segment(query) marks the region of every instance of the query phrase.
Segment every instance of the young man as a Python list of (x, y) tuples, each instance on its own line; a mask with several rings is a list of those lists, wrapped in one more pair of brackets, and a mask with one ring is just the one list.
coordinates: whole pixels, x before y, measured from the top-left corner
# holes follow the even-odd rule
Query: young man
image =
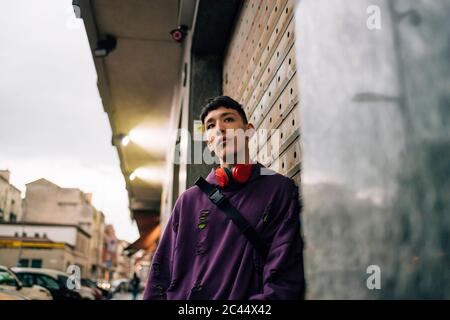
[(201, 112), (201, 119), (206, 131), (208, 148), (216, 154), (220, 160), (220, 167), (213, 169), (205, 180), (216, 187), (227, 197), (229, 202), (249, 223), (267, 246), (268, 251), (264, 255), (241, 231), (237, 226), (198, 186), (194, 186), (185, 191), (178, 199), (154, 256), (145, 292), (144, 299), (220, 299), (227, 300), (302, 299), (304, 291), (303, 256), (303, 243), (300, 233), (300, 207), (298, 197), (298, 189), (292, 180), (265, 168), (259, 163), (250, 163), (249, 154), (248, 137), (241, 140), (230, 134), (239, 130), (249, 132), (255, 128), (248, 122), (244, 111), (239, 103), (225, 95), (210, 100)]

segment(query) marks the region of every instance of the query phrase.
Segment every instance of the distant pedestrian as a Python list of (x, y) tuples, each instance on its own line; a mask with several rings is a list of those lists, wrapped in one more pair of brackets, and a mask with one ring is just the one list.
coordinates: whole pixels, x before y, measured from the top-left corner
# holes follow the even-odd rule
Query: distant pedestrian
[(139, 292), (140, 283), (140, 279), (135, 272), (132, 279), (131, 278), (130, 284), (132, 296), (132, 300), (136, 300)]

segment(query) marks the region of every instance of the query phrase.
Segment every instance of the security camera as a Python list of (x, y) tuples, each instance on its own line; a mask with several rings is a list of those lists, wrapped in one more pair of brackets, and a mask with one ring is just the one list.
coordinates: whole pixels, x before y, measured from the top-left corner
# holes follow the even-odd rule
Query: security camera
[(94, 51), (94, 56), (97, 57), (104, 57), (106, 56), (117, 47), (117, 40), (115, 36), (108, 34), (105, 35), (101, 36), (97, 41), (97, 45), (95, 50)]
[(183, 25), (182, 25), (177, 28), (170, 31), (170, 33), (172, 37), (173, 40), (177, 42), (182, 42), (186, 36), (187, 34), (187, 30), (188, 30), (187, 26)]

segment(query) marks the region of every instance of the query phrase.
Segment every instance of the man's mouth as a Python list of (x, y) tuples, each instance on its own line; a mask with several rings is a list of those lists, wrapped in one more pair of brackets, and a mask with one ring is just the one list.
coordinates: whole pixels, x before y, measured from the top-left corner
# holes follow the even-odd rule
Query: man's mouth
[(225, 147), (228, 139), (225, 137), (221, 137), (220, 139), (219, 137), (218, 146), (221, 147)]

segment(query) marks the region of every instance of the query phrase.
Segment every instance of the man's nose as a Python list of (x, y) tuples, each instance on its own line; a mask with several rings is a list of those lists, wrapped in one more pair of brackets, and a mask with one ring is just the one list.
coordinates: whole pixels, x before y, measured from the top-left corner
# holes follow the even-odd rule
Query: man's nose
[(225, 134), (226, 130), (226, 129), (225, 125), (223, 121), (218, 120), (216, 125), (217, 129), (217, 134), (220, 135), (221, 135)]

